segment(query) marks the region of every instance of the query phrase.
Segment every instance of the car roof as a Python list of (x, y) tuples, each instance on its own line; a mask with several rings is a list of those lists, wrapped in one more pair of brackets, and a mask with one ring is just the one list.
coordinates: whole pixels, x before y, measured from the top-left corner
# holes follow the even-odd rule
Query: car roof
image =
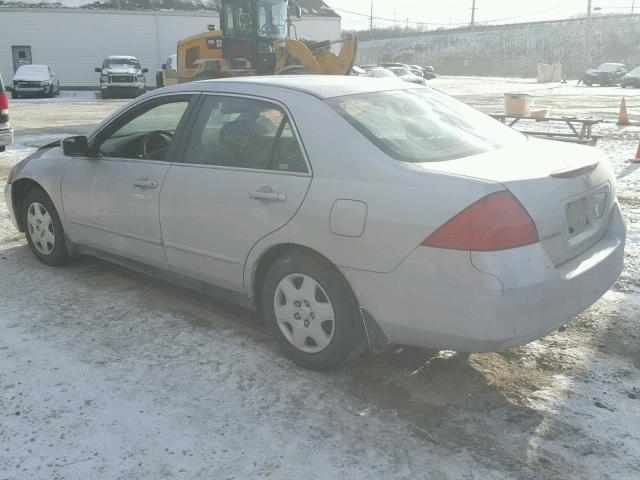
[(138, 60), (136, 57), (127, 55), (109, 55), (111, 56), (107, 56), (106, 59), (113, 60), (117, 59), (121, 59)]
[(359, 76), (319, 75), (294, 75), (290, 76), (276, 75), (271, 76), (237, 77), (193, 82), (189, 85), (199, 85), (205, 89), (214, 91), (225, 84), (231, 86), (256, 86), (275, 87), (307, 93), (321, 99), (327, 99), (341, 96), (411, 88), (410, 86), (399, 85), (395, 79), (387, 81), (383, 80)]

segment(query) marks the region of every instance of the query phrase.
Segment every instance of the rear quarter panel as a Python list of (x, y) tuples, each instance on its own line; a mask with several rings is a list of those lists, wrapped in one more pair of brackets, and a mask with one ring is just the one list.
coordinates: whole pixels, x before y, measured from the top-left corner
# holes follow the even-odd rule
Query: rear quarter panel
[[(496, 183), (447, 173), (426, 171), (422, 168), (390, 158), (370, 142), (322, 101), (308, 95), (291, 93), (289, 98), (281, 99), (290, 109), (312, 165), (313, 179), (308, 193), (299, 211), (287, 225), (257, 242), (250, 253), (245, 268), (245, 287), (251, 291), (255, 268), (260, 258), (270, 247), (283, 243), (293, 243), (312, 248), (326, 257), (337, 266), (380, 272), (391, 272), (432, 233), (443, 223), (478, 199), (505, 188)], [(364, 232), (358, 237), (336, 235), (330, 231), (330, 213), (336, 200), (353, 200), (366, 203), (367, 211)]]

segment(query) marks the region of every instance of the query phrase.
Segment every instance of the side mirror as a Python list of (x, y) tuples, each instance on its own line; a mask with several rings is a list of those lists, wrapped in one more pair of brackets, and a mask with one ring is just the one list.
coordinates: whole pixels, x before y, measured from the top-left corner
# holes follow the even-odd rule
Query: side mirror
[(86, 156), (88, 153), (88, 142), (86, 136), (75, 136), (66, 138), (61, 141), (63, 152), (65, 156)]
[(148, 71), (148, 68), (143, 68), (142, 71), (144, 73), (148, 73), (149, 69)]
[(93, 70), (97, 73), (102, 73), (102, 68), (98, 67), (97, 67)]

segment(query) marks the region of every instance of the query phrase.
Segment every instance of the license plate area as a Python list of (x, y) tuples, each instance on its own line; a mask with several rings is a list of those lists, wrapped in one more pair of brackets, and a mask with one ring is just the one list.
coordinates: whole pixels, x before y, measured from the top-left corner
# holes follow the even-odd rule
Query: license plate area
[(569, 238), (572, 238), (592, 228), (593, 221), (587, 196), (576, 200), (571, 202), (566, 205), (565, 210), (567, 222)]

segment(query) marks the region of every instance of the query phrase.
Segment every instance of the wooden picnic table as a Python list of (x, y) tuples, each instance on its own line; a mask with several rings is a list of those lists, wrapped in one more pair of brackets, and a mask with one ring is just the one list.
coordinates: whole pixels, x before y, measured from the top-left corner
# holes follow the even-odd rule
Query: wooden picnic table
[(567, 116), (557, 117), (519, 116), (503, 114), (491, 114), (492, 117), (512, 127), (521, 120), (532, 120), (537, 123), (546, 122), (551, 122), (562, 123), (568, 128), (569, 132), (552, 132), (521, 130), (521, 132), (530, 135), (544, 137), (552, 139), (577, 143), (591, 145), (595, 145), (601, 136), (592, 135), (592, 127), (602, 122), (602, 119), (597, 117), (586, 117), (582, 118)]

